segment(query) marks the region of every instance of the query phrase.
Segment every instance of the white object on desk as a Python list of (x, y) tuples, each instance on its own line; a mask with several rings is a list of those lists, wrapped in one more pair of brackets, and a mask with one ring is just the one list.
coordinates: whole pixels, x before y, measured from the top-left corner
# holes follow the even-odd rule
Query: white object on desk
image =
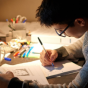
[[(23, 64), (11, 65), (5, 64), (0, 67), (1, 73), (7, 73), (5, 72), (9, 71), (13, 72), (14, 76), (19, 78), (21, 80), (31, 80), (36, 81), (40, 84), (45, 84), (43, 85), (48, 84), (49, 84), (42, 71), (41, 72), (41, 67), (40, 69), (39, 65), (30, 63), (31, 64)], [(4, 69), (4, 70), (3, 71), (3, 69)]]
[(26, 39), (26, 30), (15, 30), (17, 31), (13, 31), (13, 39), (22, 39), (20, 40)]
[(0, 62), (5, 58), (3, 57), (7, 57), (12, 53), (3, 54), (5, 53), (1, 54)]
[[(41, 66), (41, 63), (40, 65), (44, 73), (47, 78), (51, 78), (52, 77), (65, 75), (74, 73), (79, 72), (82, 67), (74, 63), (67, 60), (63, 60), (63, 61), (56, 62), (54, 63), (54, 67), (50, 66), (45, 66), (47, 67)], [(40, 63), (40, 62), (39, 61), (39, 63)]]
[(44, 66), (46, 67), (42, 66), (42, 65), (40, 61), (41, 60), (37, 60), (35, 61), (30, 62), (26, 63), (23, 63), (23, 65), (28, 65), (26, 64), (30, 65), (29, 64), (35, 65), (39, 65), (41, 68), (41, 69), (43, 72), (44, 73), (45, 77), (50, 78), (54, 77), (59, 76), (70, 74), (78, 72), (82, 67), (77, 65), (77, 64), (74, 63), (68, 60), (64, 60), (59, 62), (54, 63), (54, 67), (52, 66)]
[[(53, 44), (45, 43), (43, 44), (45, 48), (45, 49), (49, 49), (53, 50), (61, 47), (63, 45), (59, 44)], [(38, 44), (32, 44), (33, 48), (34, 47), (31, 52), (33, 52), (40, 53), (43, 49), (41, 45), (39, 44), (41, 43), (36, 43)]]
[[(53, 66), (46, 66), (45, 68), (44, 66), (43, 67), (41, 63), (40, 60), (36, 60), (37, 61), (27, 62), (27, 63), (22, 63), (22, 64), (19, 64), (15, 66), (19, 66), (19, 67), (22, 66), (25, 67), (25, 66), (30, 67), (31, 66), (35, 67), (35, 69), (40, 69), (41, 68), (41, 71), (40, 72), (42, 71), (44, 73), (45, 77), (49, 78), (56, 77), (56, 76), (62, 76), (62, 75), (72, 74), (72, 73), (75, 73), (78, 72), (83, 67), (76, 65), (76, 64), (67, 60), (64, 60), (60, 62), (56, 62), (56, 63), (54, 63), (54, 67)], [(10, 66), (10, 65), (4, 65), (2, 67), (5, 67), (6, 68), (7, 66)], [(7, 68), (8, 71), (10, 68)], [(14, 67), (15, 65), (13, 65)], [(37, 68), (37, 66), (39, 67)], [(36, 72), (38, 71), (35, 72), (37, 74)], [(18, 67), (17, 68), (18, 68)]]
[(1, 62), (1, 46), (0, 48), (0, 64)]
[(5, 55), (5, 51), (4, 51), (3, 47), (0, 46), (0, 64)]

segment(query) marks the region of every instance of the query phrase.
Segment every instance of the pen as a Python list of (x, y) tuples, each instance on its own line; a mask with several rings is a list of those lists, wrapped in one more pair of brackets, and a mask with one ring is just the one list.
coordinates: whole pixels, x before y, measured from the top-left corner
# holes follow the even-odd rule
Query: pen
[(34, 47), (30, 47), (29, 51), (28, 51), (26, 56), (27, 58), (29, 54), (33, 48)]
[(20, 58), (21, 56), (26, 50), (27, 49), (22, 49), (18, 55)]
[(22, 56), (24, 58), (26, 54), (26, 51), (25, 51)]
[(18, 17), (16, 20), (16, 23), (18, 23)]
[(25, 57), (27, 57), (27, 54), (30, 48), (30, 47), (26, 49), (26, 52)]
[(11, 61), (11, 58), (5, 58), (7, 57), (3, 58), (8, 61)]
[(10, 23), (8, 26), (9, 27), (13, 30), (15, 31), (15, 29), (11, 27)]
[(12, 24), (13, 23), (13, 19), (11, 19)]
[(8, 20), (7, 18), (6, 21), (10, 26), (10, 24)]
[(26, 45), (22, 46), (21, 50), (19, 52), (18, 56), (21, 57), (21, 55), (27, 50), (25, 49), (29, 46), (24, 46)]
[(15, 18), (13, 18), (13, 24), (15, 24)]
[(16, 56), (20, 53), (19, 52), (18, 50), (13, 56), (15, 57)]
[[(50, 59), (48, 54), (45, 49), (42, 42), (41, 41), (39, 37), (38, 38), (38, 39), (43, 48), (47, 55), (49, 59)], [(54, 64), (52, 63), (53, 68), (54, 66)]]
[(25, 52), (24, 52), (22, 56), (25, 57), (27, 52), (28, 49), (28, 52), (30, 47), (27, 47)]
[(27, 19), (26, 19), (22, 22), (25, 23)]

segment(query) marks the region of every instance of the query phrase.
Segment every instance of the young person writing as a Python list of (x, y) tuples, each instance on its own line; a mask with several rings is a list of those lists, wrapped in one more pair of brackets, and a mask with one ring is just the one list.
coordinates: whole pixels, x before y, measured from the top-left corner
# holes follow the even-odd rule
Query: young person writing
[(48, 27), (53, 27), (56, 32), (58, 35), (63, 37), (66, 36), (78, 38), (80, 38), (80, 40), (79, 40), (73, 44), (72, 44), (68, 46), (64, 46), (55, 50), (47, 50), (47, 51), (49, 54), (51, 60), (51, 62), (47, 56), (47, 55), (43, 50), (40, 54), (40, 60), (43, 66), (51, 65), (51, 63), (55, 61), (59, 61), (61, 59), (68, 59), (77, 60), (82, 57), (86, 58), (85, 59), (85, 63), (83, 67), (77, 75), (72, 82), (69, 83), (69, 85), (64, 84), (62, 85), (58, 84), (46, 85), (40, 85), (35, 83), (31, 81), (29, 81), (23, 82), (16, 78), (12, 78), (9, 83), (8, 86), (8, 88), (41, 88), (88, 88), (87, 86), (88, 82), (88, 49), (88, 11), (87, 13), (88, 8), (87, 1), (79, 0), (81, 1), (73, 0), (75, 1), (69, 0), (70, 1), (66, 0), (43, 0), (41, 4), (37, 10), (37, 12), (36, 16), (39, 20), (42, 26), (43, 25), (44, 25)]

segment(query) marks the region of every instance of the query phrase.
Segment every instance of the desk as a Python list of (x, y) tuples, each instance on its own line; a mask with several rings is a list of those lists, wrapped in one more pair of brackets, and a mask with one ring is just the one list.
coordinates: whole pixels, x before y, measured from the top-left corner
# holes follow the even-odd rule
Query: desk
[[(58, 77), (47, 79), (50, 84), (57, 84), (58, 83), (63, 84), (64, 83), (69, 84), (69, 82), (70, 82), (74, 79), (77, 74), (78, 73), (74, 73), (74, 74), (65, 75), (61, 77)], [(16, 57), (15, 59), (13, 56), (13, 54), (12, 54), (8, 57), (12, 59), (11, 63), (10, 61), (8, 61), (2, 60), (1, 65), (4, 64), (8, 64), (12, 65), (17, 64), (28, 62), (36, 60), (39, 60), (36, 58), (37, 59), (33, 58), (35, 59), (31, 58), (30, 59), (20, 58)]]

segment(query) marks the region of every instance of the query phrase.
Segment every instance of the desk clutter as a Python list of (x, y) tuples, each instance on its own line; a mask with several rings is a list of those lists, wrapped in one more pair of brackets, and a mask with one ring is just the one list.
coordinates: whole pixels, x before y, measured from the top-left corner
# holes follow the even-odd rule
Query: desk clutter
[(24, 40), (22, 39), (26, 40), (27, 38), (25, 37), (27, 37), (29, 33), (30, 32), (26, 33), (26, 24), (27, 18), (24, 16), (18, 15), (14, 18), (11, 18), (10, 21), (7, 19), (6, 20), (7, 23), (9, 28), (10, 28), (9, 33), (8, 32), (7, 37), (9, 40), (13, 39), (17, 39)]
[[(40, 50), (38, 53), (39, 47), (38, 49), (37, 47), (36, 52), (34, 52), (35, 48), (36, 47), (29, 45), (31, 44), (27, 44), (27, 41), (29, 41), (33, 43), (37, 43), (39, 42), (37, 38), (38, 37), (40, 37), (42, 39), (43, 43), (49, 43), (51, 44), (47, 46), (49, 47), (45, 47), (45, 49), (51, 49), (51, 47), (50, 47), (52, 43), (56, 44), (58, 45), (51, 46), (55, 48), (57, 46), (58, 49), (59, 45), (68, 44), (68, 42), (70, 39), (68, 38), (61, 39), (61, 37), (58, 37), (56, 34), (54, 29), (53, 28), (49, 29), (51, 28), (47, 29), (46, 27), (41, 27), (40, 23), (38, 22), (27, 22), (26, 23), (27, 19), (25, 16), (17, 15), (17, 16), (12, 18), (8, 20), (7, 18), (6, 21), (7, 22), (0, 22), (0, 29), (1, 27), (0, 34), (1, 32), (0, 36), (1, 34), (0, 38), (6, 40), (3, 38), (7, 38), (5, 39), (9, 41), (4, 41), (8, 43), (5, 45), (1, 45), (0, 47), (5, 47), (0, 49), (3, 49), (5, 53), (4, 52), (3, 57), (5, 57), (4, 53), (5, 55), (6, 53), (8, 57), (9, 53), (8, 55), (7, 53), (15, 52), (14, 53), (13, 57), (26, 58), (26, 59), (31, 58), (39, 58), (40, 56)], [(72, 42), (74, 40), (75, 42), (75, 39), (74, 39), (72, 40), (70, 41)], [(62, 40), (65, 42), (64, 44), (62, 41)], [(24, 43), (26, 44), (22, 44), (22, 42)], [(39, 48), (40, 46), (41, 46), (40, 44)], [(1, 56), (2, 58), (2, 55)]]
[(11, 61), (11, 58), (8, 58), (8, 56), (4, 56), (9, 53), (11, 53), (9, 54), (14, 53), (13, 56), (13, 57), (17, 58), (15, 57), (23, 58), (27, 58), (25, 59), (32, 58), (39, 58), (40, 57), (40, 53), (35, 53), (34, 51), (35, 47), (29, 42), (31, 41), (23, 42), (16, 39), (12, 39), (10, 42), (6, 43), (2, 41), (0, 41), (0, 61), (2, 61), (4, 59), (8, 61)]
[(13, 56), (16, 57), (17, 56), (25, 58), (23, 57), (29, 57), (29, 55), (31, 51), (31, 50), (34, 48), (29, 46), (29, 45), (23, 45), (21, 49), (16, 52), (15, 52)]

